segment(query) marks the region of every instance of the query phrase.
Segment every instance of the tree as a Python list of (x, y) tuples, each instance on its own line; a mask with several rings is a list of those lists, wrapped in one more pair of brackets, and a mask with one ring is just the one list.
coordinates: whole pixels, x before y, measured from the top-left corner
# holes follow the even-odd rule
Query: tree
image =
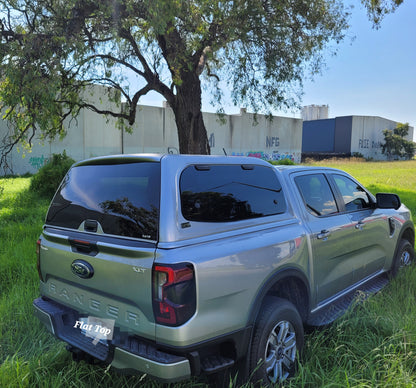
[(409, 129), (409, 125), (407, 122), (406, 124), (398, 123), (395, 129), (391, 130), (386, 129), (382, 131), (386, 142), (382, 145), (382, 153), (387, 155), (388, 159), (390, 160), (394, 158), (402, 158), (411, 159), (414, 157), (416, 150), (416, 143), (405, 139), (408, 134)]
[[(231, 90), (233, 102), (253, 110), (268, 112), (275, 108), (290, 107), (296, 104), (304, 75), (309, 72), (316, 73), (321, 69), (324, 53), (331, 43), (341, 41), (348, 27), (349, 8), (341, 0), (245, 0), (225, 1), (203, 0), (65, 0), (0, 0), (0, 106), (4, 116), (12, 125), (12, 135), (3, 146), (3, 155), (10, 151), (16, 143), (30, 143), (37, 132), (46, 140), (65, 135), (63, 120), (76, 115), (84, 108), (117, 118), (120, 126), (128, 129), (135, 121), (137, 104), (141, 97), (152, 91), (162, 95), (174, 111), (181, 153), (209, 153), (210, 149), (201, 112), (201, 94), (203, 86), (211, 92), (213, 102), (221, 113), (221, 87), (226, 84)], [(113, 110), (108, 110), (88, 101), (83, 91), (92, 83), (110, 86), (109, 98), (118, 102), (121, 96), (126, 103)], [(362, 0), (377, 26), (383, 15), (393, 10), (402, 0)]]
[(403, 4), (403, 0), (360, 0), (366, 6), (368, 15), (373, 22), (374, 27), (378, 28), (382, 20), (386, 15), (395, 11), (399, 5)]

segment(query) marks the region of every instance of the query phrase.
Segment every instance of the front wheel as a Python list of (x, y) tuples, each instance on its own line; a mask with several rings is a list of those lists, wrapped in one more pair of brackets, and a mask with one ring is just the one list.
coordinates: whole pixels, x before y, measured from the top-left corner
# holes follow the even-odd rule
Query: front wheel
[(393, 261), (392, 267), (389, 274), (393, 277), (395, 277), (400, 269), (410, 265), (414, 262), (414, 249), (412, 245), (408, 240), (402, 239), (399, 244), (397, 252)]
[(250, 370), (253, 374), (252, 379), (256, 382), (262, 381), (266, 385), (274, 384), (282, 382), (294, 374), (296, 365), (296, 359), (298, 352), (302, 349), (304, 340), (304, 334), (302, 320), (295, 306), (287, 300), (275, 297), (270, 297), (266, 299), (255, 326), (250, 355)]

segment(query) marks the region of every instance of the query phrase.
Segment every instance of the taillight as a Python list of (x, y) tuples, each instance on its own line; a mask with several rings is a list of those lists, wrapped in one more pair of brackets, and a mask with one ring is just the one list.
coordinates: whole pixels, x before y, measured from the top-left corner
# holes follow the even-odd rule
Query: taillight
[(153, 265), (153, 309), (156, 322), (162, 324), (170, 326), (178, 326), (183, 324), (187, 321), (194, 315), (196, 308), (196, 298), (195, 279), (193, 265), (186, 263), (171, 265)]
[(40, 280), (43, 282), (43, 278), (41, 273), (40, 262), (40, 251), (41, 241), (42, 240), (38, 239), (36, 245), (37, 264), (37, 269)]

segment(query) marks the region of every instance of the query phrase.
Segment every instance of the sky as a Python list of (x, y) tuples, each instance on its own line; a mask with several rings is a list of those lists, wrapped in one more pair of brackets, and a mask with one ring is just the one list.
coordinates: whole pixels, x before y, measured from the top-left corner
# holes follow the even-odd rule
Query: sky
[(338, 55), (327, 59), (327, 68), (322, 75), (315, 78), (314, 82), (306, 82), (304, 88), (303, 105), (320, 104), (329, 105), (329, 116), (333, 117), (349, 115), (361, 115), (378, 116), (400, 122), (407, 122), (416, 129), (416, 0), (404, 0), (403, 4), (392, 14), (386, 16), (379, 29), (373, 29), (364, 9), (359, 6), (354, 8), (349, 34), (356, 36), (353, 41), (347, 38), (338, 48)]
[[(350, 22), (351, 26), (344, 41), (337, 46), (336, 56), (327, 55), (326, 65), (321, 74), (314, 77), (313, 81), (305, 78), (301, 105), (329, 105), (329, 117), (335, 117), (353, 115), (378, 116), (398, 122), (407, 123), (414, 127), (414, 137), (416, 142), (416, 0), (407, 0), (393, 13), (384, 18), (379, 29), (374, 29), (365, 10), (360, 4), (359, 0), (353, 0), (355, 5)], [(156, 95), (150, 95), (140, 100), (140, 104), (162, 106), (162, 98)], [(226, 102), (224, 108), (226, 114), (237, 114), (241, 108)], [(300, 118), (300, 111), (290, 112), (275, 112), (276, 115)], [(203, 111), (214, 111), (207, 98), (203, 98)]]

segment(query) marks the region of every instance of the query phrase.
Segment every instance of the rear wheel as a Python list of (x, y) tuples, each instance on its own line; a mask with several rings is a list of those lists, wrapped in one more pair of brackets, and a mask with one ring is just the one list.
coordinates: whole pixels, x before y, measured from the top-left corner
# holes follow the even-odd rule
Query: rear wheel
[(265, 302), (255, 326), (250, 356), (250, 370), (254, 382), (262, 381), (265, 384), (274, 384), (282, 382), (295, 373), (297, 352), (302, 349), (304, 340), (304, 334), (302, 320), (295, 306), (287, 300), (275, 297), (268, 297)]
[(399, 244), (399, 246), (391, 268), (390, 273), (392, 277), (396, 276), (400, 269), (408, 266), (414, 262), (414, 248), (408, 240), (402, 239)]

